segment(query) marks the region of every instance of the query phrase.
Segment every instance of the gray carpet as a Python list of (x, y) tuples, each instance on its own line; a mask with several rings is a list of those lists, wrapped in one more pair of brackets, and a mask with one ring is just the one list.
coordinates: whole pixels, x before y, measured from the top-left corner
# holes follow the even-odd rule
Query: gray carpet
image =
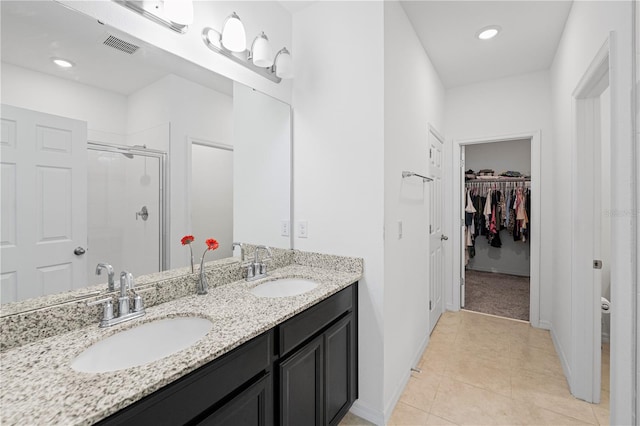
[(529, 304), (530, 300), (529, 289), (529, 277), (477, 271), (466, 269), (465, 274), (465, 305), (464, 309), (510, 318), (529, 321)]

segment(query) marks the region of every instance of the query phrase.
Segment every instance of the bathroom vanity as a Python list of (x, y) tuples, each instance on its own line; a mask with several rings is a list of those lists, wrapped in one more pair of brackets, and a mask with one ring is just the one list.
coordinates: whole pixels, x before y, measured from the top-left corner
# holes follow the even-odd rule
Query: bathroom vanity
[[(0, 401), (0, 421), (3, 425), (20, 424), (171, 424), (261, 425), (338, 424), (358, 396), (358, 344), (357, 321), (358, 280), (362, 277), (362, 260), (288, 251), (289, 263), (272, 270), (267, 278), (253, 282), (237, 279), (234, 270), (239, 265), (228, 265), (209, 272), (211, 282), (219, 282), (205, 296), (191, 294), (148, 307), (145, 317), (105, 329), (98, 327), (98, 317), (94, 324), (11, 348), (2, 353)], [(205, 318), (213, 323), (212, 330), (192, 346), (159, 360), (140, 366), (100, 373), (83, 373), (70, 368), (73, 359), (90, 346), (115, 334), (149, 322), (183, 316)], [(311, 280), (319, 285), (301, 294), (285, 297), (258, 297), (251, 291), (268, 280), (292, 278)], [(152, 292), (167, 292), (168, 284), (163, 283), (148, 291), (150, 301)], [(222, 284), (222, 275), (233, 281)], [(6, 316), (2, 328), (9, 329)]]
[(357, 282), (246, 343), (236, 349), (102, 421), (100, 425), (140, 424), (150, 422), (154, 424), (268, 425), (337, 424), (348, 410), (357, 397)]

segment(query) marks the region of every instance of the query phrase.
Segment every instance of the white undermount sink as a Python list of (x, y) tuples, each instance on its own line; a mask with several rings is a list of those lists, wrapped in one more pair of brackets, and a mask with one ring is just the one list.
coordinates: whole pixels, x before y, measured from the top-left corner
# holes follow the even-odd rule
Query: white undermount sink
[(293, 296), (305, 293), (317, 287), (319, 284), (311, 280), (299, 278), (284, 278), (266, 282), (257, 286), (250, 290), (251, 293), (259, 297), (265, 297), (272, 298)]
[(178, 352), (191, 346), (207, 334), (214, 325), (210, 320), (198, 317), (174, 317), (149, 322), (121, 332), (99, 341), (80, 353), (71, 363), (71, 367), (77, 371), (89, 373), (100, 373), (120, 370), (150, 363)]

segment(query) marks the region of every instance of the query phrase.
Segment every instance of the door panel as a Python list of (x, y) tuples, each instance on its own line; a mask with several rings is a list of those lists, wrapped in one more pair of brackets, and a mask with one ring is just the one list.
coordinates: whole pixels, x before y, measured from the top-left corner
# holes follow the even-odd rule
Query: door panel
[(430, 201), (429, 240), (430, 300), (429, 304), (430, 314), (430, 332), (434, 328), (444, 309), (444, 259), (443, 242), (446, 237), (443, 232), (443, 211), (444, 207), (443, 198), (443, 152), (444, 142), (434, 129), (430, 128), (428, 137), (429, 151), (430, 176), (433, 180), (430, 185)]
[(3, 303), (70, 290), (86, 284), (86, 261), (84, 256), (73, 254), (76, 247), (86, 248), (87, 241), (86, 228), (87, 201), (86, 196), (86, 123), (79, 121), (9, 106), (3, 105), (1, 133), (2, 177), (2, 223), (1, 227), (2, 285), (0, 296)]

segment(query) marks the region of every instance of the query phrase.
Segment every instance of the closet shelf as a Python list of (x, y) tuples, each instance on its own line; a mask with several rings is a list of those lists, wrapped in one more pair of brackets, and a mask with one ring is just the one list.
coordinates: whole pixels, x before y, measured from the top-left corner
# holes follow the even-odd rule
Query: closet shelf
[(475, 179), (467, 180), (466, 179), (465, 184), (474, 183), (488, 183), (511, 182), (530, 182), (532, 178), (503, 178), (495, 177), (497, 178), (489, 179)]

